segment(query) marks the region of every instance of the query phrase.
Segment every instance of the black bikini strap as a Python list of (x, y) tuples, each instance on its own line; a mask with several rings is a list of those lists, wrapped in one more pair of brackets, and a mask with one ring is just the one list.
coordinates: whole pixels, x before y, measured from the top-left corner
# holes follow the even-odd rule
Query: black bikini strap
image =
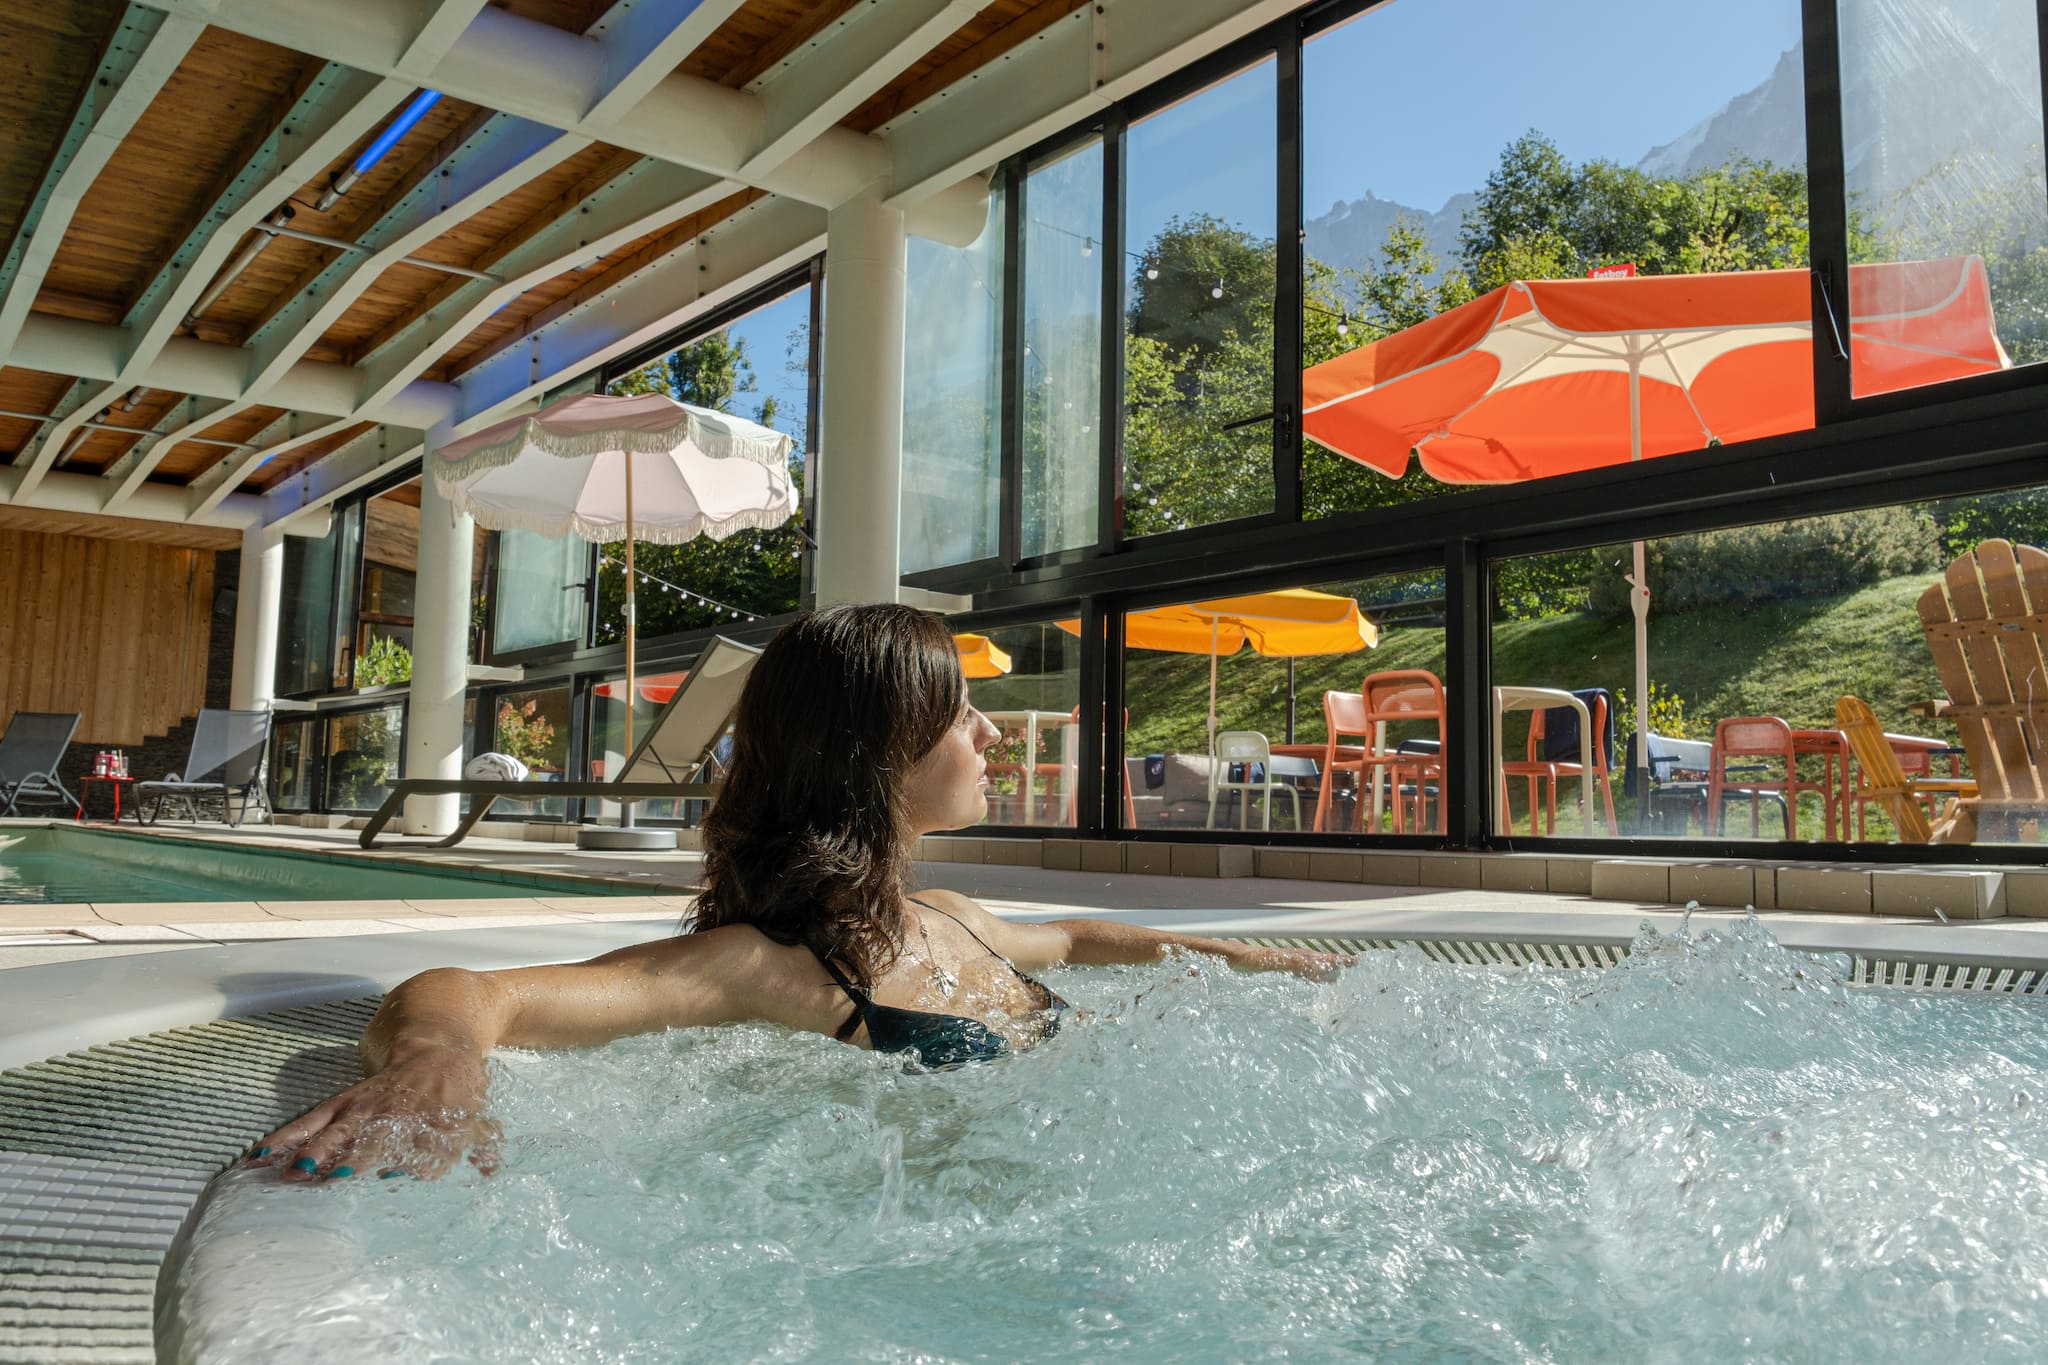
[(830, 958), (813, 948), (814, 955), (855, 1007), (853, 1012), (834, 1034), (835, 1040), (844, 1041), (849, 1038), (862, 1021), (872, 1002), (867, 993), (859, 988)]
[(916, 897), (908, 897), (913, 903), (934, 911), (951, 920), (968, 933), (986, 952), (1002, 961), (1019, 975), (1023, 975), (1005, 955), (992, 948), (969, 926), (957, 917), (937, 906)]

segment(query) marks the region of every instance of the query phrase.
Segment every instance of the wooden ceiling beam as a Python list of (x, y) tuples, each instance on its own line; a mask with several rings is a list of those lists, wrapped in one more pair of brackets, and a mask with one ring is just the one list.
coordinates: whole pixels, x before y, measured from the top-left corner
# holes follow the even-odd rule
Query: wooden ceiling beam
[(6, 364), (72, 219), (91, 185), (202, 33), (205, 25), (195, 20), (132, 6), (115, 30), (81, 96), (66, 133), (54, 147), (40, 179), (39, 188), (0, 266), (0, 364)]
[(126, 325), (131, 343), (112, 382), (78, 384), (60, 404), (63, 414), (46, 428), (11, 495), (16, 502), (28, 499), (86, 416), (126, 392), (156, 362), (188, 311), (248, 232), (271, 211), (383, 119), (412, 89), (403, 81), (377, 78), (329, 63), (290, 102), (282, 102), (190, 230), (185, 240), (132, 307)]

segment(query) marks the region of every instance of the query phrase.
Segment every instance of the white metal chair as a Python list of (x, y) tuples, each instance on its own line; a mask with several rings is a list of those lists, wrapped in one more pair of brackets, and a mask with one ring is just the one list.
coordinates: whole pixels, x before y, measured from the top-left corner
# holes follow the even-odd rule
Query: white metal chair
[[(1272, 802), (1275, 791), (1284, 792), (1291, 800), (1296, 830), (1301, 828), (1300, 794), (1294, 786), (1274, 776), (1270, 744), (1266, 736), (1259, 732), (1228, 731), (1217, 734), (1210, 774), (1207, 828), (1213, 829), (1217, 802), (1223, 791), (1242, 791), (1240, 829), (1248, 829), (1250, 802), (1253, 793), (1264, 793), (1263, 828), (1270, 832)], [(1233, 765), (1242, 765), (1242, 779), (1232, 779), (1229, 774)], [(1259, 776), (1253, 776), (1255, 765)]]

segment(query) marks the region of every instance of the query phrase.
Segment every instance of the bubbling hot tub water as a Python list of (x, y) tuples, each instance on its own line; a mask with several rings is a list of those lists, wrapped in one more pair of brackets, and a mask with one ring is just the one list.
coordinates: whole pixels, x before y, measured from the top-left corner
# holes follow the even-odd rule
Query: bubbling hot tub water
[(1366, 955), (1333, 986), (1233, 974), (1213, 963), (1051, 973), (1056, 990), (1095, 1014), (1028, 1054), (940, 1073), (765, 1026), (684, 1031), (577, 1054), (503, 1056), (492, 1095), (508, 1139), (500, 1173), (301, 1187), (249, 1172), (225, 1177), (191, 1239), (179, 1276), (174, 1343), (182, 1359), (217, 1361), (1067, 1360), (1122, 1353), (1139, 1360), (1917, 1358), (1931, 1347), (1964, 1347), (1970, 1359), (2034, 1359), (2048, 1330), (2048, 1035), (2040, 1006), (2012, 998), (1845, 988), (1846, 963), (1786, 952), (1753, 922), (1691, 940), (1645, 931), (1625, 965), (1606, 971), (1445, 967), (1410, 949)]

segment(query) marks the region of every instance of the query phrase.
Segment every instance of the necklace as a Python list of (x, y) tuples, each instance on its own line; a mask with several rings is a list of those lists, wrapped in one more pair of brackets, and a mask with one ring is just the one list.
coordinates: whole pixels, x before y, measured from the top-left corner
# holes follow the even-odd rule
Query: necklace
[(957, 974), (942, 969), (924, 924), (920, 920), (918, 928), (927, 953), (925, 961), (929, 985), (945, 999), (950, 1000), (958, 988), (959, 980)]

